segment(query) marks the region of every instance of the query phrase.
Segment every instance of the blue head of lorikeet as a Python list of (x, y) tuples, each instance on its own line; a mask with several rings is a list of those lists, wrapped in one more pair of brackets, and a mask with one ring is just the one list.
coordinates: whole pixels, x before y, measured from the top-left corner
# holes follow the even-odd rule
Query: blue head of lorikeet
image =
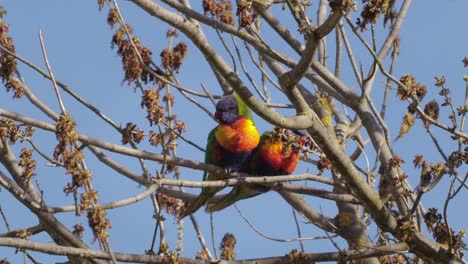
[(241, 117), (239, 114), (239, 109), (238, 104), (236, 100), (233, 96), (225, 96), (220, 99), (216, 106), (215, 119), (221, 123), (222, 124), (231, 124), (233, 123)]

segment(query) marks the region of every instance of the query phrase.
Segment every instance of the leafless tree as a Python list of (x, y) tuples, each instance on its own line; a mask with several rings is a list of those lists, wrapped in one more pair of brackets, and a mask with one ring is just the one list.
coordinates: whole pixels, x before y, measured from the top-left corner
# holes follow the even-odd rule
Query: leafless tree
[[(39, 31), (44, 67), (36, 65), (15, 51), (15, 42), (9, 35), (8, 17), (4, 9), (0, 8), (0, 75), (3, 85), (13, 98), (26, 98), (36, 111), (47, 115), (46, 121), (28, 115), (19, 108), (10, 109), (0, 108), (0, 187), (27, 209), (12, 217), (0, 209), (7, 232), (0, 233), (0, 246), (17, 248), (33, 262), (35, 251), (46, 254), (67, 256), (71, 263), (212, 263), (308, 263), (330, 261), (341, 263), (464, 263), (463, 232), (456, 232), (449, 224), (448, 205), (467, 190), (468, 135), (463, 130), (468, 107), (466, 94), (461, 107), (454, 104), (444, 77), (436, 77), (436, 86), (441, 97), (426, 99), (427, 88), (410, 75), (394, 76), (400, 46), (399, 34), (412, 0), (361, 1), (337, 0), (304, 1), (292, 0), (207, 0), (190, 2), (186, 0), (129, 0), (148, 16), (167, 25), (166, 29), (154, 29), (170, 42), (163, 51), (153, 51), (137, 36), (121, 11), (117, 0), (98, 0), (99, 9), (113, 30), (112, 47), (121, 59), (125, 84), (134, 88), (134, 95), (141, 100), (144, 116), (135, 116), (135, 120), (147, 119), (142, 126), (136, 121), (121, 125), (106, 115), (99, 105), (94, 105), (80, 95), (80, 90), (65, 85), (66, 81), (55, 78), (47, 53), (47, 43)], [(257, 116), (272, 125), (288, 129), (306, 129), (312, 142), (303, 152), (303, 161), (316, 168), (314, 172), (280, 176), (255, 177), (242, 173), (231, 173), (229, 179), (209, 182), (195, 181), (185, 173), (226, 173), (222, 168), (177, 155), (179, 145), (191, 146), (194, 152), (204, 152), (183, 122), (190, 118), (190, 113), (174, 114), (179, 100), (187, 100), (195, 111), (203, 111), (212, 117), (213, 103), (222, 96), (236, 92)], [(195, 198), (197, 192), (185, 191), (185, 187), (232, 186), (248, 183), (261, 183), (269, 186), (294, 208), (292, 217), (297, 223), (299, 237), (292, 239), (277, 239), (263, 233), (238, 209), (240, 218), (265, 239), (287, 242), (303, 242), (309, 239), (328, 239), (334, 247), (329, 252), (306, 252), (303, 248), (265, 258), (235, 260), (235, 235), (226, 234), (221, 243), (219, 257), (216, 250), (210, 250), (206, 241), (213, 234), (203, 233), (195, 214), (184, 220), (176, 218), (185, 202)], [(114, 252), (109, 241), (112, 220), (107, 214), (109, 210), (128, 206), (148, 198), (153, 206), (155, 223), (152, 245), (137, 254)], [(93, 165), (98, 161), (108, 170), (146, 188), (138, 194), (119, 201), (102, 203), (92, 179)], [(426, 160), (423, 153), (414, 157), (413, 177), (419, 176), (418, 184), (411, 184), (402, 163), (412, 163), (397, 156), (405, 149), (395, 148), (395, 139), (403, 138), (413, 126), (418, 126), (431, 137), (434, 151), (440, 154), (437, 163)], [(72, 98), (84, 109), (90, 110), (121, 139), (121, 144), (112, 143), (111, 138), (94, 138), (78, 130), (76, 123), (86, 123), (70, 111), (62, 95)], [(49, 94), (55, 94), (60, 112), (39, 99), (26, 84), (17, 65), (24, 65), (50, 81)], [(217, 82), (207, 84), (199, 79), (200, 89), (186, 86), (186, 58), (192, 53), (200, 53)], [(41, 188), (45, 183), (37, 171), (37, 160), (45, 161), (54, 169), (52, 174), (68, 174), (72, 177), (61, 195), (46, 196)], [(442, 182), (448, 183), (451, 189), (443, 195), (445, 208), (425, 207), (423, 196)], [(201, 250), (196, 257), (183, 254), (183, 229), (194, 228)], [(407, 108), (400, 126), (391, 125), (385, 119), (391, 95), (400, 98), (394, 105)], [(33, 216), (38, 219), (38, 225), (11, 230), (8, 218)], [(86, 216), (89, 225), (77, 224), (71, 230), (56, 214), (67, 213)], [(329, 215), (308, 202), (309, 197), (330, 200), (329, 206), (336, 209), (336, 215)], [(320, 234), (315, 238), (302, 237), (300, 221), (307, 221)], [(88, 226), (101, 249), (92, 249), (82, 237)], [(179, 230), (177, 237), (168, 239), (166, 229), (171, 223), (170, 218)], [(343, 68), (351, 72), (358, 89), (354, 89), (343, 78)], [(39, 233), (46, 233), (55, 243), (31, 242)], [(139, 162), (140, 170), (135, 171), (120, 161), (125, 159)], [(41, 142), (45, 135), (55, 136), (55, 147)], [(374, 91), (379, 77), (385, 80), (383, 93)], [(65, 197), (75, 204), (66, 206), (52, 206)], [(354, 55), (357, 49), (364, 50), (367, 57), (359, 58)], [(158, 167), (153, 170), (147, 164), (156, 161)], [(335, 239), (342, 239), (346, 245), (336, 243)], [(468, 67), (466, 56), (462, 62)]]

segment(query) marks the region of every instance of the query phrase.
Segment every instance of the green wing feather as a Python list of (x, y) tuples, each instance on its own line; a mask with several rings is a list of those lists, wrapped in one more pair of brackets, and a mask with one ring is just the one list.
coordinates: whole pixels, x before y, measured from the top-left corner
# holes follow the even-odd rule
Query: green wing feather
[(239, 115), (253, 121), (253, 119), (252, 114), (250, 109), (241, 98), (238, 94), (234, 93), (233, 95), (235, 98), (238, 104), (239, 111)]
[(208, 206), (206, 210), (208, 212), (212, 212), (219, 211), (235, 203), (240, 200), (250, 198), (258, 195), (264, 192), (256, 189), (256, 185), (252, 184), (245, 184), (243, 185), (235, 186), (229, 193), (220, 200), (214, 204)]
[(217, 128), (218, 127), (216, 127), (212, 129), (208, 135), (207, 141), (207, 145), (205, 151), (205, 163), (208, 163), (213, 164), (212, 158), (212, 154), (216, 146), (216, 139), (215, 135)]
[[(190, 202), (190, 204), (179, 214), (179, 218), (184, 218), (184, 217), (193, 213), (206, 204), (210, 198), (216, 194), (222, 188), (218, 187), (207, 187), (202, 189), (200, 195), (194, 200)], [(211, 130), (208, 136), (206, 149), (205, 152), (205, 163), (211, 164), (218, 165), (216, 161), (217, 160), (213, 160), (213, 151), (215, 150), (217, 142), (216, 141), (215, 135), (217, 127)], [(203, 180), (213, 181), (214, 180), (218, 180), (219, 176), (215, 174), (211, 173), (206, 173), (205, 171), (204, 175)]]

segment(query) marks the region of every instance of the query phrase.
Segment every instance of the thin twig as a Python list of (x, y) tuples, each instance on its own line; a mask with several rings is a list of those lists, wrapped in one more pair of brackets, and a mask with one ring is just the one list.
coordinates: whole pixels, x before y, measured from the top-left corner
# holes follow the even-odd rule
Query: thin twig
[(294, 242), (298, 241), (313, 240), (326, 239), (328, 238), (324, 236), (310, 237), (301, 237), (286, 239), (273, 238), (265, 234), (255, 227), (247, 218), (238, 207), (235, 203), (234, 206), (239, 214), (243, 219), (256, 233), (265, 238), (273, 241), (282, 242)]
[[(160, 221), (155, 221), (155, 225), (152, 238), (151, 245), (148, 253), (155, 253), (154, 250), (154, 248), (156, 241), (157, 234), (159, 229), (159, 225)], [(154, 217), (159, 217), (155, 215)]]
[(342, 45), (341, 32), (339, 28), (339, 26), (338, 24), (335, 28), (335, 33), (336, 49), (335, 62), (335, 66), (334, 75), (338, 78), (340, 78), (341, 73), (342, 57)]
[(27, 141), (32, 147), (35, 151), (45, 159), (51, 163), (51, 166), (55, 166), (64, 167), (64, 164), (56, 160), (55, 160), (48, 156), (37, 147), (31, 139), (27, 138), (24, 140)]
[(214, 107), (215, 105), (216, 107), (216, 103), (213, 96), (212, 95), (209, 91), (208, 87), (203, 83), (201, 85), (206, 94), (212, 103)]
[(55, 91), (56, 96), (59, 103), (62, 114), (66, 114), (67, 113), (60, 94), (55, 78), (48, 60), (47, 54), (44, 42), (42, 35), (42, 31), (40, 29), (39, 32), (39, 37), (42, 51), (45, 62), (45, 64), (47, 68), (53, 84)]
[(215, 30), (219, 39), (220, 39), (223, 46), (228, 53), (232, 61), (233, 67), (234, 72), (237, 73), (237, 66), (235, 58), (231, 50), (227, 44), (225, 40), (220, 31), (220, 30), (217, 29)]
[[(385, 119), (386, 110), (388, 101), (389, 92), (391, 88), (390, 82), (391, 82), (390, 78), (387, 78), (387, 80), (385, 84), (385, 90), (383, 98), (382, 105), (380, 113), (382, 117), (382, 119)], [(389, 70), (389, 74), (393, 75), (394, 69), (395, 69), (396, 61), (399, 52), (398, 49), (398, 44), (394, 43), (393, 47), (391, 63), (390, 64)]]
[(6, 233), (0, 234), (0, 237), (18, 237), (18, 233), (26, 231), (28, 233), (32, 234), (30, 235), (35, 235), (44, 231), (45, 229), (42, 223), (31, 227), (10, 231)]
[(364, 93), (363, 95), (364, 95), (372, 112), (378, 121), (384, 133), (384, 135), (388, 145), (392, 144), (391, 143), (390, 138), (390, 131), (387, 125), (380, 114), (380, 113), (377, 109), (373, 101), (370, 97), (368, 93)]
[(340, 20), (338, 27), (341, 34), (340, 34), (343, 40), (347, 52), (348, 58), (350, 62), (354, 73), (358, 83), (361, 88), (362, 86), (362, 76), (359, 71), (355, 60), (354, 57), (351, 46), (346, 33), (345, 30), (343, 23)]
[(164, 221), (162, 221), (161, 216), (161, 210), (157, 196), (153, 193), (151, 194), (151, 198), (153, 205), (153, 206), (155, 209), (155, 213), (156, 221), (158, 222), (158, 226), (160, 231), (160, 245), (164, 244), (162, 243), (167, 243)]
[(0, 213), (5, 224), (8, 232), (12, 231), (11, 230), (11, 228), (7, 218), (5, 214), (1, 205), (0, 203)]
[(192, 213), (190, 216), (190, 219), (192, 223), (198, 238), (203, 250), (204, 250), (207, 255), (209, 260), (214, 260), (214, 259), (207, 245), (206, 244), (203, 234), (194, 215)]
[[(296, 211), (292, 206), (291, 209), (294, 221), (296, 226), (296, 230), (298, 234), (298, 238), (302, 238), (301, 230), (300, 227)], [(305, 252), (304, 245), (302, 240), (299, 240), (299, 244), (302, 252)]]
[(242, 56), (236, 40), (235, 40), (234, 36), (231, 36), (232, 40), (234, 44), (235, 50), (240, 63), (242, 69), (245, 75), (251, 84), (254, 88), (257, 93), (262, 99), (264, 101), (266, 101), (266, 97), (258, 87), (247, 69)]
[(445, 161), (446, 162), (448, 162), (448, 159), (442, 148), (432, 132), (432, 131), (429, 126), (426, 130), (426, 131), (429, 135), (437, 149), (439, 153)]
[(178, 90), (185, 98), (194, 104), (199, 108), (203, 110), (208, 116), (214, 120), (216, 120), (214, 116), (210, 110), (209, 110), (199, 102), (192, 97), (188, 95), (188, 94), (181, 90)]
[[(255, 59), (253, 55), (253, 53), (250, 47), (246, 41), (244, 41), (244, 43), (246, 50), (247, 50), (252, 62), (253, 62), (255, 66), (259, 69), (262, 74), (262, 78), (266, 78), (271, 84), (279, 90), (281, 90), (281, 88), (278, 83), (275, 82), (269, 75), (265, 70)], [(265, 88), (264, 91), (263, 91), (266, 98), (265, 102), (268, 102), (267, 92), (268, 92)]]
[[(146, 190), (141, 193), (131, 197), (117, 201), (100, 204), (99, 203), (99, 207), (106, 209), (113, 209), (125, 206), (136, 203), (146, 198), (152, 194), (159, 187), (155, 184), (150, 186)], [(53, 207), (49, 207), (45, 210), (48, 212), (55, 213), (68, 212), (75, 211), (76, 209), (74, 205), (67, 205), (69, 206)]]
[(215, 227), (213, 217), (213, 213), (210, 212), (210, 225), (212, 245), (215, 259), (218, 259), (217, 248), (216, 249), (215, 232)]

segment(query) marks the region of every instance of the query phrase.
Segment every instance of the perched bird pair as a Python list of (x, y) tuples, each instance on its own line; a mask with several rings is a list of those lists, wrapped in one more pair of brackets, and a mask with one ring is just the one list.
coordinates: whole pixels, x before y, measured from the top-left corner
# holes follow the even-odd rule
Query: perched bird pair
[[(294, 133), (285, 129), (277, 128), (270, 132), (265, 132), (261, 137), (253, 122), (250, 110), (238, 96), (225, 96), (217, 103), (215, 117), (220, 123), (209, 133), (205, 156), (205, 162), (222, 167), (228, 172), (245, 172), (252, 175), (265, 176), (284, 175), (291, 174), (297, 166), (300, 156), (300, 149), (306, 142), (305, 134), (294, 135)], [(269, 190), (266, 186), (258, 184), (245, 184), (236, 186), (224, 197), (216, 203), (208, 206), (206, 210), (210, 212), (221, 210), (240, 200), (255, 196)], [(208, 202), (223, 187), (207, 187), (202, 189), (200, 195), (186, 207), (182, 211), (179, 215), (180, 219), (193, 213)], [(206, 180), (210, 181), (224, 179), (223, 175), (209, 173)]]

